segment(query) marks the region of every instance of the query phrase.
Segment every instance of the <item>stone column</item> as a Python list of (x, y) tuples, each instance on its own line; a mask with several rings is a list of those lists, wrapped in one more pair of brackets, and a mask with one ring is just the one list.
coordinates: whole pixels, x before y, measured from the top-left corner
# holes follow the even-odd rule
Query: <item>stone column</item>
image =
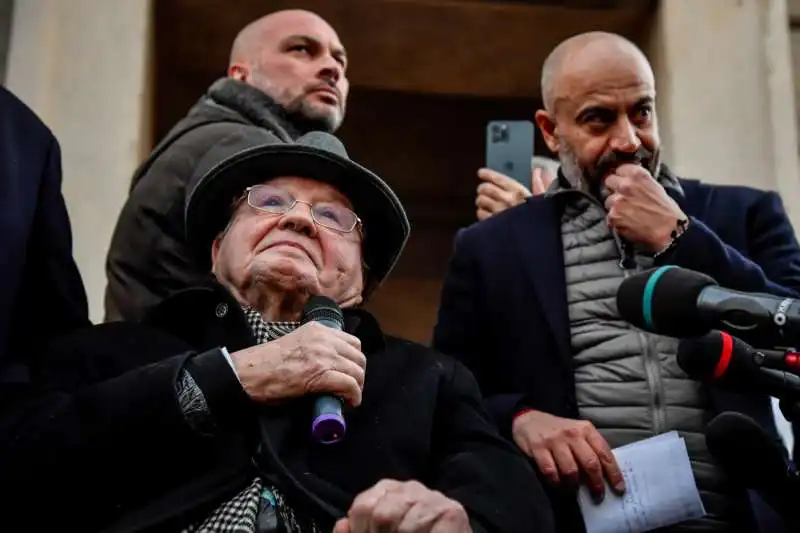
[(670, 0), (661, 2), (648, 45), (657, 78), (659, 115), (666, 162), (680, 175), (723, 184), (740, 184), (778, 191), (782, 196), (795, 227), (800, 227), (800, 180), (790, 37), (786, 0)]
[(114, 225), (126, 196), (132, 173), (150, 147), (150, 89), (152, 82), (150, 63), (152, 18), (150, 0), (25, 0), (15, 2), (12, 21), (6, 77), (6, 86), (30, 106), (53, 131), (61, 144), (64, 175), (63, 189), (71, 219), (74, 239), (74, 254), (87, 288), (92, 320), (102, 320), (105, 282), (104, 262)]

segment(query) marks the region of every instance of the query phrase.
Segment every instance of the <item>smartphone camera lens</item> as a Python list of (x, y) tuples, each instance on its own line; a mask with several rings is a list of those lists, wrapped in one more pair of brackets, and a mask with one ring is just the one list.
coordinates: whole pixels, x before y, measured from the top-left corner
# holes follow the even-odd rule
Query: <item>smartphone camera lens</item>
[(508, 126), (505, 124), (496, 124), (492, 126), (492, 143), (508, 142)]

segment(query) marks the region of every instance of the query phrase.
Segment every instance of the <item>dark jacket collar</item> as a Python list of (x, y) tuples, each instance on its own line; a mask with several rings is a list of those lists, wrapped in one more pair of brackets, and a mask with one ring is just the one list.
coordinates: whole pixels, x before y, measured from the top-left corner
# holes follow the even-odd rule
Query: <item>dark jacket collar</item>
[(278, 127), (291, 139), (295, 139), (307, 132), (320, 129), (318, 124), (311, 123), (306, 121), (296, 114), (290, 114), (277, 102), (268, 95), (255, 87), (241, 81), (230, 78), (220, 78), (211, 85), (206, 94), (205, 100), (224, 106), (237, 112), (255, 125), (272, 130)]
[[(236, 350), (255, 344), (255, 339), (249, 327), (243, 310), (238, 302), (228, 290), (213, 279), (202, 285), (179, 291), (168, 297), (147, 313), (144, 322), (174, 335), (189, 343), (197, 349), (209, 349), (208, 342), (216, 340), (227, 346), (229, 350)], [(349, 308), (343, 310), (346, 331), (360, 339), (363, 353), (368, 356), (384, 349), (386, 344), (386, 338), (376, 318), (366, 310)], [(206, 333), (214, 329), (203, 326), (212, 320), (225, 320), (224, 335), (232, 338), (216, 339), (200, 338)]]

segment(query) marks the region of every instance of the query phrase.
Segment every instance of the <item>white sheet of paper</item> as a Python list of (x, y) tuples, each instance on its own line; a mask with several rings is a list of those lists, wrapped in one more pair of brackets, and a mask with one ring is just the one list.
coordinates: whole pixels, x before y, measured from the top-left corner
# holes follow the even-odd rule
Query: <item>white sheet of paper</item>
[(665, 527), (704, 516), (705, 511), (695, 483), (685, 443), (678, 433), (673, 431), (617, 448), (613, 452), (625, 478), (627, 492), (622, 496), (617, 496), (607, 485), (604, 501), (599, 505), (594, 503), (587, 488), (582, 485), (579, 491), (578, 499), (588, 533), (641, 533), (661, 527)]
[(615, 456), (620, 453), (628, 453), (633, 449), (641, 446), (650, 447), (655, 445), (663, 441), (672, 440), (677, 440), (681, 438), (676, 430), (661, 434), (642, 440), (633, 442), (623, 446), (614, 449), (613, 452)]

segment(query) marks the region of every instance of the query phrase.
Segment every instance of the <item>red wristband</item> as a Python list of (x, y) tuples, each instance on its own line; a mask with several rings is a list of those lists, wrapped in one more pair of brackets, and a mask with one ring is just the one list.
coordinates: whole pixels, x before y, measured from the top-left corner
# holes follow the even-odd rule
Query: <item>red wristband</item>
[(512, 422), (522, 415), (532, 411), (535, 411), (535, 409), (529, 408), (524, 408), (515, 413), (512, 418)]

